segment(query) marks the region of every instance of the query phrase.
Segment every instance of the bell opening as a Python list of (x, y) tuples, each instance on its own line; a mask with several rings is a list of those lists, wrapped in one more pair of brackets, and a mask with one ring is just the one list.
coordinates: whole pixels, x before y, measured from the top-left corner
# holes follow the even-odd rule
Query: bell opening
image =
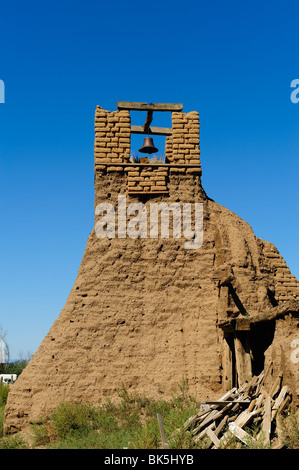
[[(149, 164), (153, 161), (163, 164), (166, 163), (165, 154), (166, 137), (164, 135), (148, 134), (143, 134), (143, 135), (132, 133), (131, 136), (130, 162), (135, 163), (146, 163), (142, 157), (149, 157)], [(171, 128), (172, 126), (171, 117), (171, 113), (154, 113), (154, 118), (152, 124), (152, 126)], [(147, 116), (146, 111), (131, 111), (131, 124), (143, 127)], [(144, 142), (147, 137), (153, 139), (150, 152), (146, 151)]]

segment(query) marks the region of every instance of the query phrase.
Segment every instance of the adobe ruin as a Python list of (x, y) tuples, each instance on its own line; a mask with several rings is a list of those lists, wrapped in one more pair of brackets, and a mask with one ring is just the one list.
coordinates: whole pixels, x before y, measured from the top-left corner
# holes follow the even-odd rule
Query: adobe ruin
[[(168, 238), (97, 238), (94, 228), (89, 236), (78, 274), (65, 306), (26, 368), (11, 389), (5, 412), (5, 425), (9, 431), (22, 429), (25, 425), (46, 415), (60, 402), (70, 400), (97, 403), (117, 396), (117, 391), (122, 384), (129, 390), (144, 392), (149, 396), (168, 398), (182, 378), (186, 379), (192, 393), (200, 399), (215, 399), (221, 393), (257, 374), (272, 361), (274, 375), (283, 372), (283, 378), (291, 388), (295, 404), (299, 401), (298, 363), (291, 359), (292, 345), (298, 337), (299, 313), (299, 282), (292, 274), (275, 246), (256, 237), (251, 227), (239, 217), (207, 196), (202, 186), (199, 141), (199, 114), (195, 111), (185, 113), (181, 104), (118, 103), (117, 111), (107, 111), (98, 106), (95, 113), (95, 207), (107, 200), (117, 208), (119, 195), (126, 195), (128, 203), (141, 201), (147, 208), (150, 203), (203, 203), (203, 245), (197, 250), (184, 249), (184, 239)], [(166, 135), (165, 162), (130, 162), (131, 133)], [(171, 112), (172, 127), (168, 129), (151, 127), (153, 111)], [(148, 111), (145, 126), (132, 126), (130, 110)]]

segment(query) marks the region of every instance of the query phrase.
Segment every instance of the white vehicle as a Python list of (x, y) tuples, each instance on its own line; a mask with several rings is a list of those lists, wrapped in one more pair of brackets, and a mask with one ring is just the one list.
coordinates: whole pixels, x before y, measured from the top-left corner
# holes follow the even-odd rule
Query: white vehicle
[(4, 384), (10, 384), (15, 382), (17, 378), (17, 374), (0, 374), (0, 382), (2, 382)]

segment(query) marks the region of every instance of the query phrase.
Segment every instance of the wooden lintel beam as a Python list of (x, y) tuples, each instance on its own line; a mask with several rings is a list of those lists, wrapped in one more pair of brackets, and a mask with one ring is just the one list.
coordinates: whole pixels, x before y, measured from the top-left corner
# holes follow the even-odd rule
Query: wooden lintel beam
[(183, 104), (181, 103), (151, 103), (149, 104), (141, 102), (124, 102), (120, 101), (118, 102), (117, 103), (117, 109), (120, 110), (144, 111), (182, 111), (183, 109)]
[(144, 127), (145, 126), (131, 126), (131, 133), (134, 134), (144, 134), (161, 135), (168, 136), (172, 135), (172, 128), (153, 127), (149, 127), (148, 132), (145, 132)]
[(238, 318), (236, 319), (235, 330), (240, 331), (250, 331), (251, 324), (249, 318)]
[(226, 331), (228, 328), (232, 328), (235, 330), (249, 330), (251, 325), (258, 324), (256, 323), (275, 320), (285, 315), (289, 314), (298, 315), (299, 313), (299, 302), (296, 300), (292, 300), (294, 301), (285, 302), (267, 311), (244, 318), (240, 317), (236, 319), (234, 318), (230, 318), (220, 319), (216, 325)]
[(139, 110), (141, 109), (146, 111), (147, 103), (143, 102), (128, 102), (118, 101), (117, 104), (117, 109), (120, 110)]

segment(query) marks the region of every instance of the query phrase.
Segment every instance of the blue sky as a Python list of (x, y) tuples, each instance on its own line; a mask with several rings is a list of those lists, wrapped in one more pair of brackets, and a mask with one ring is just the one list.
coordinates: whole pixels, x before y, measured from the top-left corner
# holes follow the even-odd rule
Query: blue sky
[[(6, 332), (12, 358), (35, 352), (63, 307), (76, 277), (88, 236), (93, 226), (93, 122), (96, 105), (114, 111), (117, 101), (175, 102), (184, 103), (184, 111), (199, 110), (201, 124), (201, 155), (204, 188), (210, 197), (239, 215), (251, 225), (256, 235), (275, 244), (295, 275), (299, 276), (298, 232), (299, 228), (298, 207), (299, 105), (291, 102), (291, 81), (299, 77), (298, 46), (299, 2), (291, 0), (287, 2), (257, 1), (141, 1), (64, 0), (15, 2), (2, 2), (0, 12), (0, 78), (5, 84), (5, 103), (0, 105), (0, 213), (1, 221), (0, 244), (0, 324)], [(168, 126), (170, 117), (165, 114), (152, 124)], [(142, 136), (134, 138), (132, 151), (138, 150), (142, 143)]]

